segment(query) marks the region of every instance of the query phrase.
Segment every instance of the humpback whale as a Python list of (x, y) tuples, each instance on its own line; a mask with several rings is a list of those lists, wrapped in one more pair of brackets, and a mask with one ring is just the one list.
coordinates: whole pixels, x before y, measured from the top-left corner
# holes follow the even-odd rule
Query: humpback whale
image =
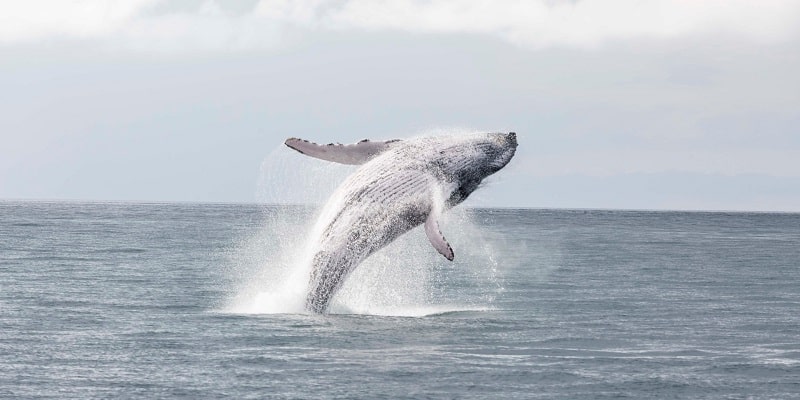
[(326, 313), (331, 300), (349, 274), (365, 259), (414, 227), (424, 224), (424, 230), (433, 248), (450, 261), (454, 258), (453, 250), (439, 229), (438, 220), (443, 212), (465, 200), (480, 184), (483, 179), (503, 168), (513, 158), (517, 145), (516, 133), (510, 132), (412, 138), (403, 140), (371, 141), (366, 139), (352, 145), (332, 144), (323, 145), (292, 137), (284, 141), (287, 146), (305, 155), (333, 162), (361, 166), (335, 190), (320, 215), (318, 225), (323, 227), (320, 237), (314, 238), (316, 244), (311, 269), (306, 305), (308, 312)]

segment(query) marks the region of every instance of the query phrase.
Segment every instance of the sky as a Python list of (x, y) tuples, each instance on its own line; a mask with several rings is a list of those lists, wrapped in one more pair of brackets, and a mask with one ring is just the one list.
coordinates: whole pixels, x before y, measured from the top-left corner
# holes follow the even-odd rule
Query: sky
[(402, 138), (434, 134), (485, 131), (518, 132), (519, 146), (515, 159), (472, 196), (471, 206), (683, 210), (800, 211), (800, 21), (800, 1), (576, 0), (487, 1), (349, 0), (148, 0), (0, 1), (0, 199), (223, 202), (324, 201), (315, 185), (333, 186), (350, 171), (307, 159), (281, 145), (287, 137), (299, 137), (323, 143)]

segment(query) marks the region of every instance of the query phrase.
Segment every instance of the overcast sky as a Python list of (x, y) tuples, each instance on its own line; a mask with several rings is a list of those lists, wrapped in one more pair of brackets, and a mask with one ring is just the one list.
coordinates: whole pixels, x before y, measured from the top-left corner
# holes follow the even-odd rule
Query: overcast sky
[(627, 0), (573, 1), (251, 0), (234, 1), (190, 0), (62, 1), (0, 1), (0, 199), (52, 199), (243, 202), (288, 201), (320, 200), (314, 181), (330, 186), (349, 170), (328, 168), (323, 162), (305, 159), (280, 144), (291, 135), (321, 142), (354, 142), (363, 138), (388, 139), (446, 132), (517, 131), (520, 144), (516, 158), (473, 196), (472, 206), (800, 211), (800, 21), (800, 1)]

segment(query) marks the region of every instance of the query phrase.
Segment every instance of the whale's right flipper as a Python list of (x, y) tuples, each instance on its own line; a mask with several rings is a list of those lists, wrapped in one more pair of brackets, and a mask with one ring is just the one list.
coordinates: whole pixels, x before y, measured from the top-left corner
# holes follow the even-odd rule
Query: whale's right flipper
[(285, 145), (303, 154), (323, 160), (352, 165), (357, 165), (365, 163), (377, 155), (390, 148), (392, 144), (400, 141), (399, 139), (384, 141), (370, 141), (365, 139), (355, 144), (346, 145), (329, 143), (331, 144), (322, 145), (302, 139), (294, 138), (290, 138), (285, 141)]
[(450, 261), (454, 260), (454, 253), (450, 245), (444, 237), (439, 228), (438, 220), (439, 212), (431, 212), (428, 217), (425, 223), (425, 232), (430, 242), (437, 251)]

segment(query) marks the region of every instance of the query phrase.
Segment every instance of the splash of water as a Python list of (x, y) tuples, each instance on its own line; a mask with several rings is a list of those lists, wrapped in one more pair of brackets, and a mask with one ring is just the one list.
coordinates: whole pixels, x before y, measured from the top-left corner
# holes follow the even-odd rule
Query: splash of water
[[(354, 167), (337, 165), (298, 155), (281, 146), (267, 156), (262, 164), (258, 195), (260, 200), (273, 204), (307, 204), (265, 206), (265, 221), (257, 234), (244, 239), (230, 255), (230, 269), (237, 283), (225, 312), (252, 314), (305, 313), (304, 308), (313, 256), (316, 250), (313, 238), (319, 237), (324, 225), (317, 221), (325, 221), (323, 204)], [(352, 272), (331, 303), (330, 312), (398, 316), (422, 316), (459, 311), (489, 309), (496, 295), (503, 289), (498, 274), (498, 265), (492, 244), (483, 240), (480, 227), (468, 210), (458, 207), (445, 213), (439, 224), (456, 252), (454, 263), (447, 261), (431, 247), (422, 229), (418, 227), (369, 257)]]

